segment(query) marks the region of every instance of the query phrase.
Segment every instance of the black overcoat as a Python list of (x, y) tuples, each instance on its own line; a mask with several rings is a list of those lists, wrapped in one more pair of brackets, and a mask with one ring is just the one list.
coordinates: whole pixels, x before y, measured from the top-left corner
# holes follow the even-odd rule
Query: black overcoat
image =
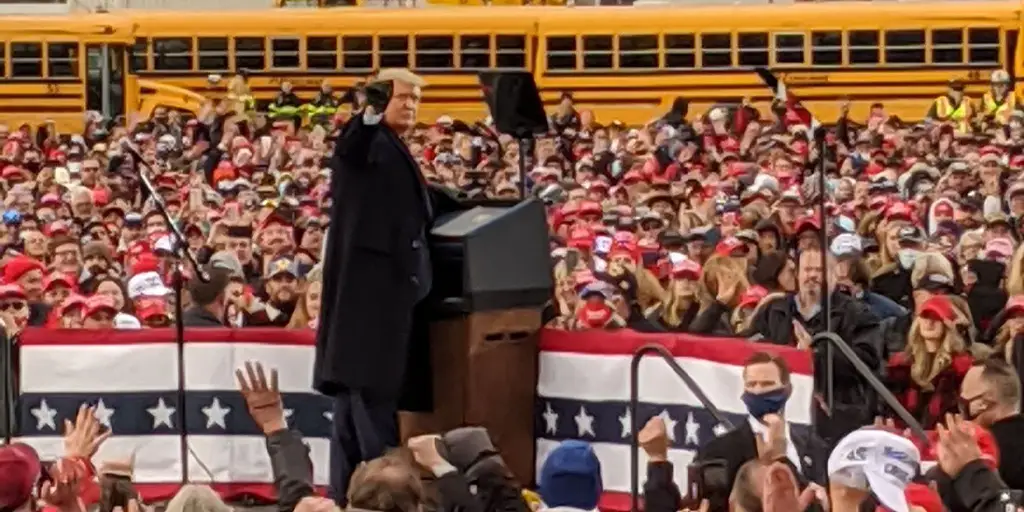
[(368, 400), (395, 401), (402, 410), (430, 411), (432, 392), (429, 350), (426, 323), (417, 306), (418, 278), (418, 250), (430, 250), (420, 242), (421, 233), (428, 230), (434, 217), (454, 208), (442, 195), (427, 187), (411, 154), (395, 132), (383, 124), (366, 124), (358, 114), (344, 128), (337, 141), (331, 179), (332, 210), (324, 261), (323, 301), (317, 335), (313, 385), (318, 391), (332, 396), (348, 390), (358, 391)]

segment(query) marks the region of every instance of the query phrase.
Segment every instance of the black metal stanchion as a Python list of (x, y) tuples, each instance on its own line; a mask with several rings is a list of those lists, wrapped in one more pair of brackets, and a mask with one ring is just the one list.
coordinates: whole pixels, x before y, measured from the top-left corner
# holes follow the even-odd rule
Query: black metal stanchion
[(163, 200), (151, 183), (145, 172), (155, 172), (136, 149), (126, 140), (121, 147), (134, 159), (142, 186), (150, 196), (168, 226), (172, 239), (172, 252), (175, 256), (173, 280), (173, 291), (175, 298), (175, 324), (178, 367), (178, 387), (177, 394), (181, 444), (180, 451), (182, 466), (182, 484), (189, 482), (189, 450), (187, 442), (187, 429), (185, 381), (184, 333), (182, 297), (184, 277), (182, 271), (182, 261), (186, 260), (192, 265), (197, 279), (206, 283), (209, 278), (193, 256), (187, 249), (185, 243), (186, 238), (173, 218), (168, 211)]

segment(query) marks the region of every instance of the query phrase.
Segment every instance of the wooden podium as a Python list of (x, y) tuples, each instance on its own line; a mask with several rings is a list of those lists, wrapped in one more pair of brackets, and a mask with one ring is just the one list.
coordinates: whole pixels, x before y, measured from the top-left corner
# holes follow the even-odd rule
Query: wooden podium
[(509, 468), (524, 486), (532, 482), (535, 470), (534, 408), (538, 366), (538, 338), (541, 321), (541, 309), (511, 309), (513, 310), (479, 312), (435, 322), (430, 329), (435, 409), (433, 413), (401, 413), (400, 424), (403, 442), (412, 436), (429, 433), (441, 433), (457, 427), (470, 425), (486, 427)]

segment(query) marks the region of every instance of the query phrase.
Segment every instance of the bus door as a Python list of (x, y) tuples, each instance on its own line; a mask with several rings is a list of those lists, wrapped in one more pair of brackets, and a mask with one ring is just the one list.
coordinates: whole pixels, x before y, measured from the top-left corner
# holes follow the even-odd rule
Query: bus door
[(86, 91), (86, 105), (88, 110), (100, 112), (106, 119), (113, 119), (125, 115), (126, 110), (125, 79), (125, 61), (126, 47), (122, 44), (92, 43), (86, 45), (87, 78)]

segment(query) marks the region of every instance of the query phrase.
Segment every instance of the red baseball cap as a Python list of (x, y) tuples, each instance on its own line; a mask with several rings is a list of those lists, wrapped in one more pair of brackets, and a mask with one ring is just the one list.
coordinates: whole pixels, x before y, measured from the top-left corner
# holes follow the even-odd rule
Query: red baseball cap
[(21, 255), (9, 260), (3, 268), (3, 281), (7, 283), (13, 283), (29, 272), (36, 270), (45, 270), (44, 265), (36, 259), (26, 256)]
[(32, 496), (33, 489), (39, 478), (42, 470), (42, 466), (37, 453), (32, 447), (20, 443), (16, 443), (0, 448), (0, 509), (11, 510), (15, 509), (26, 503)]
[(702, 268), (700, 264), (690, 259), (682, 259), (672, 265), (671, 270), (672, 277), (679, 278), (688, 278), (692, 280), (696, 280), (700, 278), (702, 274)]
[(141, 320), (144, 321), (156, 316), (168, 316), (168, 306), (165, 300), (145, 300), (136, 310), (137, 317)]
[(930, 315), (940, 320), (947, 322), (955, 320), (957, 316), (952, 304), (946, 296), (940, 295), (933, 295), (922, 304), (919, 314), (919, 316), (923, 316)]
[(113, 315), (118, 313), (116, 306), (113, 299), (105, 295), (94, 295), (85, 300), (85, 307), (84, 316), (91, 316), (101, 311), (108, 311)]
[[(745, 243), (736, 237), (731, 236), (721, 240), (716, 246), (715, 253), (722, 256), (734, 256), (745, 255), (748, 249)], [(742, 254), (737, 254), (737, 252), (742, 250)]]

